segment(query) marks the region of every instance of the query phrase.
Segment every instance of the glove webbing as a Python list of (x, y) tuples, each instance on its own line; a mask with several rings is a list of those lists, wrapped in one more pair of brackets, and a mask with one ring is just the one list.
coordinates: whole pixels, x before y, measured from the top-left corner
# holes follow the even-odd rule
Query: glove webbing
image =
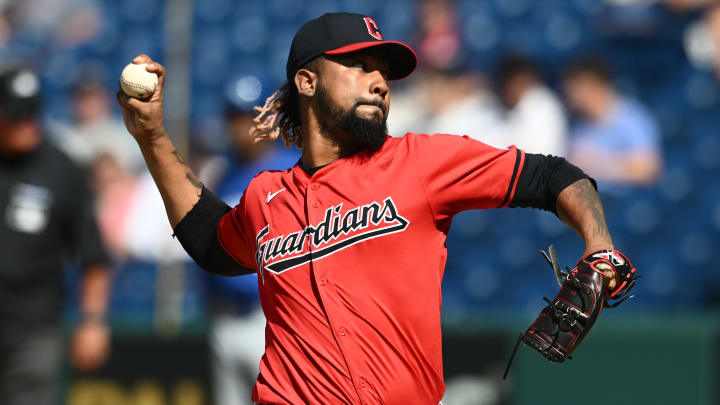
[[(510, 358), (509, 360), (502, 378), (506, 379), (510, 369), (512, 363), (524, 335), (522, 331), (517, 340)], [(563, 320), (570, 318), (572, 319), (572, 323), (568, 326), (570, 327), (574, 326), (580, 313), (576, 311), (574, 316), (570, 315), (570, 313), (566, 312), (563, 317)], [(553, 339), (551, 343), (545, 351), (547, 351), (552, 348), (556, 341), (558, 337), (561, 330), (559, 327), (558, 330), (552, 335)], [(552, 303), (547, 297), (543, 297), (543, 300), (549, 304), (547, 305), (552, 305)], [(576, 279), (572, 279), (574, 285), (576, 286), (580, 283)], [(572, 360), (572, 356), (567, 356), (568, 360)], [(555, 312), (557, 315), (558, 310), (555, 308)], [(580, 295), (581, 299), (583, 299), (581, 293)]]

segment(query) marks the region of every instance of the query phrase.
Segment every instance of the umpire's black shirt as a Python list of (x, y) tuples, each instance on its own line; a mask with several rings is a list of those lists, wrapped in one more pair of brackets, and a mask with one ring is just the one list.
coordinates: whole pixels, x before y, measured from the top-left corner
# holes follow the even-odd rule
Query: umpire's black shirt
[(68, 259), (80, 258), (84, 268), (88, 265), (105, 263), (106, 259), (93, 213), (92, 199), (85, 172), (49, 142), (44, 141), (36, 150), (20, 157), (10, 158), (0, 155), (0, 320), (18, 320), (36, 322), (56, 322), (60, 317), (64, 302), (64, 282), (63, 269)]

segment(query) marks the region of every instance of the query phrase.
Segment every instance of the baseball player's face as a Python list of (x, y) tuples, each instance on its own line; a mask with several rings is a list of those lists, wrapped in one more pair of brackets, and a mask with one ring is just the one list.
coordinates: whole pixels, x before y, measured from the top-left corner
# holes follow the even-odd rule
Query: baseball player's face
[(327, 56), (320, 68), (320, 79), (317, 86), (316, 102), (327, 130), (332, 131), (338, 129), (355, 139), (359, 147), (374, 149), (380, 148), (387, 134), (386, 120), (389, 109), (389, 88), (387, 82), (388, 67), (386, 62), (371, 51), (363, 51), (345, 55)]
[(390, 92), (387, 81), (389, 68), (386, 62), (382, 59), (372, 50), (366, 50), (343, 55), (327, 55), (322, 66), (321, 80), (328, 92), (330, 99), (337, 107), (352, 111), (362, 119), (386, 120), (390, 105)]

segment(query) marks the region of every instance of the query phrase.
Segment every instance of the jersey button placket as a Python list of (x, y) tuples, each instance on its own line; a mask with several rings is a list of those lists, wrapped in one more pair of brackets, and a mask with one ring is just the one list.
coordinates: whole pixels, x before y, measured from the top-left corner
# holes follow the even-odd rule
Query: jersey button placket
[[(306, 196), (306, 204), (308, 204), (308, 223), (315, 225), (323, 221), (325, 212), (318, 198), (317, 192), (321, 187), (321, 185), (313, 182), (308, 185)], [(325, 310), (330, 326), (331, 330), (335, 330), (336, 339), (340, 349), (345, 357), (348, 353), (345, 344), (350, 337), (348, 330), (344, 326), (337, 327), (339, 323), (344, 323), (341, 316), (339, 317), (332, 305), (325, 305)], [(321, 301), (324, 301), (335, 293), (333, 286), (327, 277), (327, 274), (322, 261), (316, 262), (313, 260), (311, 265), (313, 268), (315, 284), (321, 287), (319, 297)], [(353, 374), (352, 360), (348, 359), (348, 371)], [(310, 250), (316, 249), (311, 245)]]
[[(314, 193), (308, 193), (308, 197), (309, 199), (313, 199), (315, 201), (312, 201), (311, 206), (314, 208), (319, 208), (321, 204), (320, 203), (316, 198), (316, 197)], [(320, 187), (319, 183), (314, 182), (309, 185), (309, 189), (312, 191), (317, 191)]]
[(311, 209), (308, 210), (308, 222), (313, 225), (322, 220), (322, 213), (317, 210), (321, 205), (316, 192), (315, 192), (319, 187), (317, 183), (312, 183), (307, 186), (306, 201), (307, 206)]

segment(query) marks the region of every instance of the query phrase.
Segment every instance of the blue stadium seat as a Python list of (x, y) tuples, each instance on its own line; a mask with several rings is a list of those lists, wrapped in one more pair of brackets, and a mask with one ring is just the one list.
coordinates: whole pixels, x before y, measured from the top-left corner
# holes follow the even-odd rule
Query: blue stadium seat
[(381, 7), (376, 18), (384, 36), (389, 39), (402, 41), (406, 41), (410, 40), (415, 31), (419, 27), (416, 23), (416, 11), (417, 7), (416, 3), (411, 2), (407, 0), (385, 1)]
[(193, 58), (192, 71), (193, 79), (204, 85), (219, 85), (225, 81), (230, 73), (229, 69), (230, 63), (228, 55), (222, 48), (206, 47), (199, 50), (196, 58)]
[(232, 10), (237, 9), (245, 10), (248, 6), (246, 3), (239, 6), (231, 0), (202, 0), (204, 1), (194, 2), (194, 14), (201, 26), (213, 25), (233, 15)]
[(123, 66), (131, 61), (136, 56), (141, 53), (149, 55), (154, 59), (161, 61), (162, 51), (162, 42), (164, 37), (162, 29), (162, 26), (137, 26), (125, 33), (119, 46), (119, 51), (117, 54), (121, 60), (116, 62), (118, 66)]
[[(354, 0), (340, 0), (339, 2), (341, 10), (349, 12), (364, 14), (368, 15), (372, 17), (377, 17), (380, 9), (384, 2), (380, 0), (365, 0), (361, 2), (358, 2)], [(410, 12), (413, 10), (407, 10)]]
[(262, 1), (258, 2), (266, 7), (268, 16), (271, 18), (277, 18), (285, 21), (293, 19), (298, 20), (304, 20), (303, 12), (305, 8), (302, 2), (298, 2), (293, 0), (271, 0), (267, 1)]
[(267, 21), (262, 15), (247, 15), (235, 20), (230, 30), (226, 35), (231, 39), (232, 43), (236, 48), (239, 51), (249, 55), (256, 54), (263, 48), (268, 47), (272, 30)]
[(155, 263), (136, 261), (128, 261), (115, 275), (113, 281), (113, 286), (110, 299), (110, 307), (112, 311), (112, 317), (117, 318), (143, 319), (152, 318), (152, 314), (155, 306), (155, 285), (157, 268)]
[(126, 22), (138, 24), (145, 24), (158, 21), (162, 16), (164, 9), (164, 1), (157, 1), (149, 2), (142, 0), (123, 0), (120, 6), (121, 16)]

